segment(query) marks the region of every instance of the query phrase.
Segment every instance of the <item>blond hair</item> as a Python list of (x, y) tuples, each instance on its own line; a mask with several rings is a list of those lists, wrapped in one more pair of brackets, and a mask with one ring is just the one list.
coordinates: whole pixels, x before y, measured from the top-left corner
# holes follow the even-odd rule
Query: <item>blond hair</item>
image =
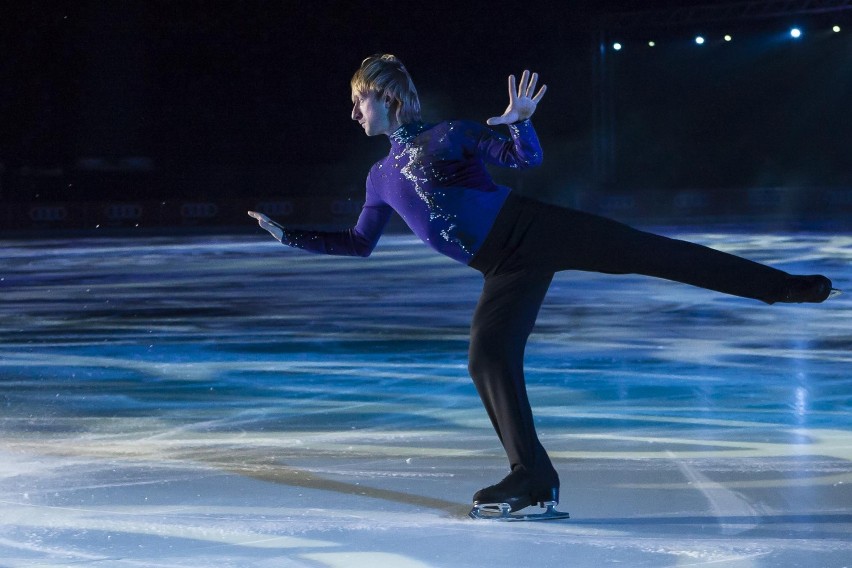
[(377, 54), (363, 60), (360, 67), (353, 76), (350, 83), (352, 91), (353, 102), (356, 96), (370, 94), (377, 97), (387, 97), (391, 102), (391, 106), (400, 125), (421, 120), (419, 99), (416, 89), (408, 72), (400, 60), (391, 54)]

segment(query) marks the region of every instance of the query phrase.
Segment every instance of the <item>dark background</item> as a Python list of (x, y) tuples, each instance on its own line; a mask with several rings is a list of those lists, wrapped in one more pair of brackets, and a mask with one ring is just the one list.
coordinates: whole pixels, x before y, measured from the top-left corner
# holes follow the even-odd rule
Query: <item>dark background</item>
[[(550, 88), (534, 119), (546, 153), (544, 168), (520, 176), (497, 172), (500, 181), (545, 199), (610, 213), (615, 202), (627, 216), (700, 214), (726, 217), (755, 214), (755, 190), (759, 206), (809, 202), (824, 217), (847, 217), (852, 174), (849, 146), (852, 124), (852, 31), (850, 12), (728, 21), (605, 26), (607, 13), (657, 9), (663, 14), (706, 2), (430, 2), (81, 0), (76, 2), (4, 2), (0, 22), (0, 111), (4, 117), (0, 141), (0, 228), (14, 229), (112, 225), (240, 224), (245, 209), (289, 199), (292, 222), (345, 223), (358, 208), (339, 206), (339, 200), (358, 203), (368, 167), (388, 150), (385, 137), (367, 139), (350, 117), (349, 79), (365, 55), (391, 51), (405, 61), (419, 89), (427, 120), (466, 118), (481, 121), (501, 113), (506, 104), (506, 76), (528, 67), (538, 71)], [(606, 53), (606, 76), (610, 84), (611, 136), (606, 140), (615, 160), (604, 174), (595, 165), (600, 126), (593, 117), (601, 104), (599, 44), (621, 39), (624, 50)], [(215, 204), (216, 214), (193, 221), (168, 209), (186, 202)], [(104, 203), (137, 203), (136, 213), (102, 220)], [(697, 211), (673, 210), (669, 198), (686, 192)], [(60, 204), (65, 213), (33, 213), (34, 204)], [(796, 42), (786, 34), (793, 23), (801, 25), (805, 36)], [(331, 214), (306, 203), (338, 203)], [(703, 47), (691, 41), (699, 31), (709, 39)], [(845, 27), (840, 34), (829, 31), (833, 22)], [(733, 33), (734, 42), (722, 42), (722, 33)]]

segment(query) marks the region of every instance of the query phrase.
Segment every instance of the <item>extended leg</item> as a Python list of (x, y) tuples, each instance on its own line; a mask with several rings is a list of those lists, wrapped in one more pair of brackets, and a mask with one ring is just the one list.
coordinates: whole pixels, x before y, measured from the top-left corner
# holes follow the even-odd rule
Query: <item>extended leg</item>
[(533, 264), (551, 271), (580, 270), (619, 274), (639, 274), (671, 280), (733, 295), (756, 299), (767, 303), (782, 302), (820, 302), (827, 298), (831, 290), (831, 282), (823, 276), (794, 276), (780, 270), (734, 255), (689, 242), (641, 231), (609, 219), (570, 209), (536, 203), (527, 214), (528, 223), (514, 260), (528, 265)]

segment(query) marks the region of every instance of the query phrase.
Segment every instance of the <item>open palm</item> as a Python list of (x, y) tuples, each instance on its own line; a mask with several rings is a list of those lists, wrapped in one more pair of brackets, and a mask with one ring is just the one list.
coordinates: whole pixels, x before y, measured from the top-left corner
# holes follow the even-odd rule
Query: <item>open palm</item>
[(266, 230), (275, 238), (280, 242), (283, 237), (283, 228), (274, 221), (264, 214), (252, 211), (248, 211), (248, 215), (252, 217), (258, 221), (260, 227)]
[(535, 89), (538, 79), (538, 74), (523, 70), (520, 81), (516, 86), (516, 79), (514, 75), (510, 75), (508, 80), (509, 86), (509, 105), (501, 116), (489, 118), (486, 123), (489, 125), (510, 124), (524, 120), (532, 116), (537, 106), (547, 89), (546, 85), (543, 85), (536, 94)]

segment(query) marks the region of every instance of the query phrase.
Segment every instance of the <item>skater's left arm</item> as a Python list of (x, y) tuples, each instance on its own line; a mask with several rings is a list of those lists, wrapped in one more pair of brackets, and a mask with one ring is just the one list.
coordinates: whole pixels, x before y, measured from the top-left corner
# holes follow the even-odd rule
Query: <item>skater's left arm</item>
[(547, 89), (546, 85), (542, 85), (538, 92), (534, 91), (538, 81), (538, 74), (525, 70), (521, 76), (520, 82), (516, 84), (515, 75), (509, 75), (509, 103), (503, 114), (486, 120), (489, 126), (508, 125), (511, 139), (484, 128), (478, 144), (480, 154), (487, 163), (517, 168), (538, 166), (542, 160), (542, 150), (537, 136), (530, 120)]

